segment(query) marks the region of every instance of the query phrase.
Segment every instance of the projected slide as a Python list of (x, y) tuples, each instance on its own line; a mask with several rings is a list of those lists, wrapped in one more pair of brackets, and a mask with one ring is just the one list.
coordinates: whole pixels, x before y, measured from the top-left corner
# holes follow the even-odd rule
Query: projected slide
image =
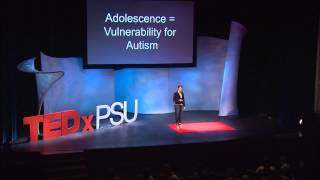
[(193, 65), (194, 63), (194, 20), (194, 3), (189, 1), (113, 1), (87, 0), (87, 54), (86, 65), (92, 65), (115, 66), (120, 65), (124, 66), (137, 65)]

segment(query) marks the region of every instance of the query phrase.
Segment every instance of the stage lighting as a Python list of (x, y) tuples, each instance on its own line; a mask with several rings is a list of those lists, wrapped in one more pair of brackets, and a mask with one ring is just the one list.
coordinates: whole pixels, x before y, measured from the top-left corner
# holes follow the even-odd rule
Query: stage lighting
[(303, 119), (301, 117), (299, 120), (299, 125), (302, 125), (303, 123)]

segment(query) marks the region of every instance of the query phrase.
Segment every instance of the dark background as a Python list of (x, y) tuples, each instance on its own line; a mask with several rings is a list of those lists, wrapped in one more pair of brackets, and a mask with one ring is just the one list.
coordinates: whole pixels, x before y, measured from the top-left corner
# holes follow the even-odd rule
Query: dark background
[[(283, 114), (312, 113), (314, 102), (315, 69), (319, 15), (319, 10), (316, 5), (291, 4), (281, 5), (277, 3), (233, 4), (231, 2), (217, 3), (210, 1), (196, 1), (196, 10), (195, 15), (197, 35), (210, 36), (227, 39), (229, 33), (231, 21), (238, 21), (248, 29), (248, 33), (244, 40), (241, 53), (238, 87), (238, 104), (241, 115), (268, 113), (276, 116)], [(22, 124), (22, 117), (37, 114), (37, 96), (34, 75), (19, 72), (16, 68), (17, 64), (26, 58), (39, 57), (40, 51), (55, 57), (84, 57), (85, 51), (85, 0), (71, 0), (65, 1), (61, 0), (37, 1), (33, 0), (23, 1), (13, 1), (5, 0), (1, 6), (1, 48), (2, 55), (1, 62), (1, 102), (2, 106), (1, 115), (1, 139), (3, 144), (6, 140), (14, 139), (21, 134)]]

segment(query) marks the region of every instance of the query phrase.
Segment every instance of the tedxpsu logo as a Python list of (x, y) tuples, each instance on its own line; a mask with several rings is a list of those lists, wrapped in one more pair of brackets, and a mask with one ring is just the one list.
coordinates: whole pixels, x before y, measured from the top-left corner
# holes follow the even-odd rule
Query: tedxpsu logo
[[(31, 116), (23, 118), (23, 124), (29, 126), (30, 142), (38, 141), (39, 124), (43, 122), (43, 141), (48, 139), (70, 134), (78, 132), (80, 127), (80, 123), (81, 119), (85, 124), (83, 128), (82, 127), (82, 132), (90, 132), (95, 131), (91, 123), (94, 117), (94, 114), (88, 115), (83, 115), (80, 117), (79, 113), (75, 110), (67, 110), (67, 111), (51, 113), (42, 115)], [(104, 120), (109, 118), (111, 124), (117, 126), (124, 122), (124, 121), (128, 123), (134, 122), (137, 118), (138, 112), (138, 101), (136, 98), (134, 105), (134, 116), (130, 119), (128, 118), (127, 113), (127, 101), (122, 102), (114, 102), (111, 106), (107, 105), (100, 105), (96, 106), (96, 129), (100, 129), (100, 121)], [(120, 117), (120, 119), (116, 120), (112, 117), (108, 118), (112, 114)], [(68, 121), (72, 119), (74, 123), (70, 126), (68, 125)], [(117, 105), (124, 112), (116, 111)], [(102, 115), (101, 111), (105, 108), (106, 113)]]

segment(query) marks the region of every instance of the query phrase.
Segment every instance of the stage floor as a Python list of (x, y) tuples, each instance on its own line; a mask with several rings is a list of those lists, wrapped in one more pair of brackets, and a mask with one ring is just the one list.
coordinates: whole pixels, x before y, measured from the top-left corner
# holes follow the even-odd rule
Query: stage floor
[(150, 146), (155, 146), (192, 143), (216, 142), (233, 140), (253, 136), (261, 136), (273, 134), (276, 126), (272, 119), (264, 118), (264, 119), (232, 117), (226, 118), (218, 118), (216, 111), (188, 111), (183, 113), (182, 124), (182, 128), (177, 130), (171, 125), (175, 123), (174, 113), (154, 115), (145, 115), (139, 114), (137, 120), (132, 123), (125, 123), (118, 126), (110, 127), (106, 125), (102, 128), (93, 132), (81, 133), (81, 132), (44, 141), (43, 140), (33, 143), (26, 142), (12, 145), (12, 149), (16, 151), (37, 151), (43, 154), (53, 154), (77, 152), (81, 152), (85, 150), (98, 149), (120, 148)]

